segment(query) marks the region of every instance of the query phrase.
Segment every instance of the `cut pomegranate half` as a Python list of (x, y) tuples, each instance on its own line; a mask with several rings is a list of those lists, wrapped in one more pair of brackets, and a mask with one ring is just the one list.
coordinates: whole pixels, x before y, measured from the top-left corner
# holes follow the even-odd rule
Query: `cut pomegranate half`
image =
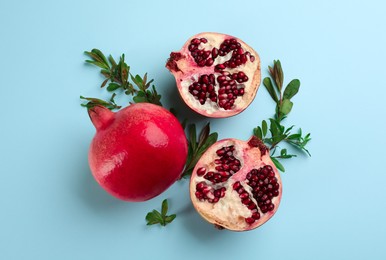
[(253, 100), (259, 87), (261, 79), (260, 62), (258, 54), (249, 46), (241, 40), (235, 37), (229, 35), (217, 33), (201, 33), (192, 37), (187, 41), (179, 52), (172, 52), (166, 64), (166, 66), (174, 76), (180, 95), (186, 104), (192, 109), (198, 113), (207, 117), (220, 118), (232, 116), (241, 112), (248, 107)]
[(193, 205), (203, 218), (217, 226), (236, 231), (242, 231), (254, 229), (268, 221), (276, 212), (280, 203), (282, 192), (282, 185), (280, 176), (270, 157), (268, 148), (257, 137), (253, 137), (247, 142), (234, 139), (225, 139), (217, 142), (208, 149), (201, 158), (195, 167), (191, 176), (190, 189), (190, 194)]

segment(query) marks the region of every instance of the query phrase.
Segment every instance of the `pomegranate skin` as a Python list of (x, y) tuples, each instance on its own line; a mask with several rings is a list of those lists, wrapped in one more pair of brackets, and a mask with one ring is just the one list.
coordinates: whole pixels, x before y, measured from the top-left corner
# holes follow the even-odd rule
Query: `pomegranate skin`
[(167, 110), (159, 106), (148, 103), (140, 103), (131, 105), (115, 113), (101, 106), (97, 106), (89, 109), (89, 115), (96, 129), (96, 133), (90, 146), (89, 155), (89, 164), (93, 175), (96, 180), (108, 193), (122, 200), (136, 202), (148, 200), (160, 194), (173, 184), (179, 177), (184, 167), (188, 151), (186, 138), (180, 122)]

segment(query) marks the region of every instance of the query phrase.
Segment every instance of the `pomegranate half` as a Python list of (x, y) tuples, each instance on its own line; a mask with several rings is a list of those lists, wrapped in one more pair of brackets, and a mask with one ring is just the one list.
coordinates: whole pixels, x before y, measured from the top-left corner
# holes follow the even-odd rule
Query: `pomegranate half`
[(270, 157), (268, 148), (257, 137), (253, 137), (247, 142), (234, 139), (225, 139), (217, 142), (210, 147), (203, 155), (195, 167), (192, 174), (190, 184), (190, 196), (193, 204), (196, 209), (203, 218), (219, 227), (235, 231), (244, 231), (256, 228), (268, 221), (276, 212), (280, 203), (282, 192), (282, 185), (280, 176)]
[(152, 198), (163, 192), (179, 178), (185, 164), (187, 156), (187, 140), (180, 122), (167, 110), (159, 106), (148, 103), (138, 103), (129, 106), (115, 113), (104, 107), (98, 106), (89, 109), (89, 115), (96, 129), (96, 133), (90, 146), (89, 155), (89, 164), (93, 175), (98, 183), (110, 194), (120, 199), (128, 201), (144, 201)]
[(261, 80), (261, 75), (260, 60), (258, 54), (253, 49), (240, 39), (229, 35), (217, 33), (207, 33), (196, 34), (187, 41), (179, 52), (172, 52), (166, 64), (166, 66), (174, 76), (180, 95), (185, 103), (193, 110), (200, 114), (208, 117), (219, 118), (229, 117), (238, 114), (248, 107), (253, 100), (259, 87)]

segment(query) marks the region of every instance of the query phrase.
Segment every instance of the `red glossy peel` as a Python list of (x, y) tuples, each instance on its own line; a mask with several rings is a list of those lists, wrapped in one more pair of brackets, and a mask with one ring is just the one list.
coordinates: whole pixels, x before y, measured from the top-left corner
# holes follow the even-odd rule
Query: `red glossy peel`
[(89, 164), (93, 175), (99, 184), (112, 195), (120, 199), (130, 201), (144, 201), (152, 198), (163, 192), (179, 178), (185, 164), (187, 155), (187, 141), (180, 123), (169, 111), (159, 106), (147, 103), (140, 103), (131, 105), (115, 113), (103, 107), (99, 106), (89, 109), (89, 115), (97, 131), (90, 146), (89, 155)]

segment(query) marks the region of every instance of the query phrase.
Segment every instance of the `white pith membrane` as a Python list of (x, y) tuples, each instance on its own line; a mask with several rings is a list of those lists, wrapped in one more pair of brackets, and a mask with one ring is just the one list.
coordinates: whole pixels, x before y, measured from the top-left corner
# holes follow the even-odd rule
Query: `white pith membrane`
[[(266, 155), (262, 156), (259, 148), (250, 146), (248, 142), (232, 139), (225, 139), (211, 146), (200, 159), (193, 171), (190, 184), (190, 195), (194, 206), (201, 216), (209, 222), (227, 229), (237, 231), (241, 231), (253, 229), (263, 224), (271, 218), (275, 213), (280, 203), (282, 191), (282, 186), (280, 176), (277, 170), (270, 159), (268, 150)], [(241, 199), (239, 193), (233, 189), (234, 182), (239, 182), (244, 189), (249, 195), (249, 199), (257, 205), (258, 204), (252, 194), (252, 189), (248, 184), (246, 177), (249, 172), (254, 169), (258, 169), (269, 164), (274, 171), (277, 181), (280, 185), (279, 190), (279, 195), (272, 198), (272, 202), (275, 206), (274, 210), (263, 213), (259, 207), (257, 207), (260, 218), (251, 224), (246, 222), (246, 219), (251, 217), (251, 211), (248, 206), (241, 203)], [(233, 152), (233, 156), (240, 161), (240, 169), (229, 178), (226, 182), (214, 183), (204, 178), (205, 174), (202, 176), (198, 176), (197, 171), (204, 166), (206, 172), (212, 171), (216, 172), (214, 160), (218, 158), (216, 151), (224, 147), (229, 147), (232, 146), (236, 148)], [(208, 199), (200, 199), (196, 197), (197, 185), (203, 182), (214, 190), (226, 187), (225, 196), (221, 198), (215, 203), (208, 202)]]
[[(243, 111), (253, 101), (261, 81), (260, 66), (260, 60), (258, 54), (248, 45), (239, 39), (229, 35), (214, 33), (201, 33), (190, 38), (185, 44), (179, 52), (183, 58), (176, 60), (170, 59), (169, 60), (166, 67), (174, 74), (180, 94), (185, 103), (193, 110), (203, 115), (210, 117), (227, 117), (235, 115)], [(217, 56), (210, 67), (206, 66), (202, 67), (198, 66), (191, 54), (188, 48), (191, 43), (192, 39), (203, 39), (207, 39), (207, 42), (198, 44), (198, 50), (212, 50), (215, 46), (218, 50), (220, 46), (226, 39), (235, 39), (240, 43), (243, 50), (250, 53), (246, 63), (240, 65), (235, 68), (226, 68), (219, 72), (215, 72), (215, 66), (230, 60), (232, 56), (233, 51), (228, 52), (225, 56)], [(237, 89), (244, 88), (244, 94), (238, 96), (234, 101), (233, 106), (229, 109), (225, 109), (219, 106), (219, 84), (216, 77), (223, 75), (223, 72), (233, 74), (241, 71), (245, 73), (249, 79), (245, 82), (237, 83)], [(205, 75), (215, 74), (215, 83), (214, 87), (217, 95), (217, 101), (212, 101), (208, 96), (204, 98), (205, 103), (201, 104), (198, 98), (189, 92), (189, 86), (198, 81), (200, 76)], [(170, 60), (174, 61), (176, 67), (169, 66)], [(249, 58), (253, 56), (253, 61)]]

